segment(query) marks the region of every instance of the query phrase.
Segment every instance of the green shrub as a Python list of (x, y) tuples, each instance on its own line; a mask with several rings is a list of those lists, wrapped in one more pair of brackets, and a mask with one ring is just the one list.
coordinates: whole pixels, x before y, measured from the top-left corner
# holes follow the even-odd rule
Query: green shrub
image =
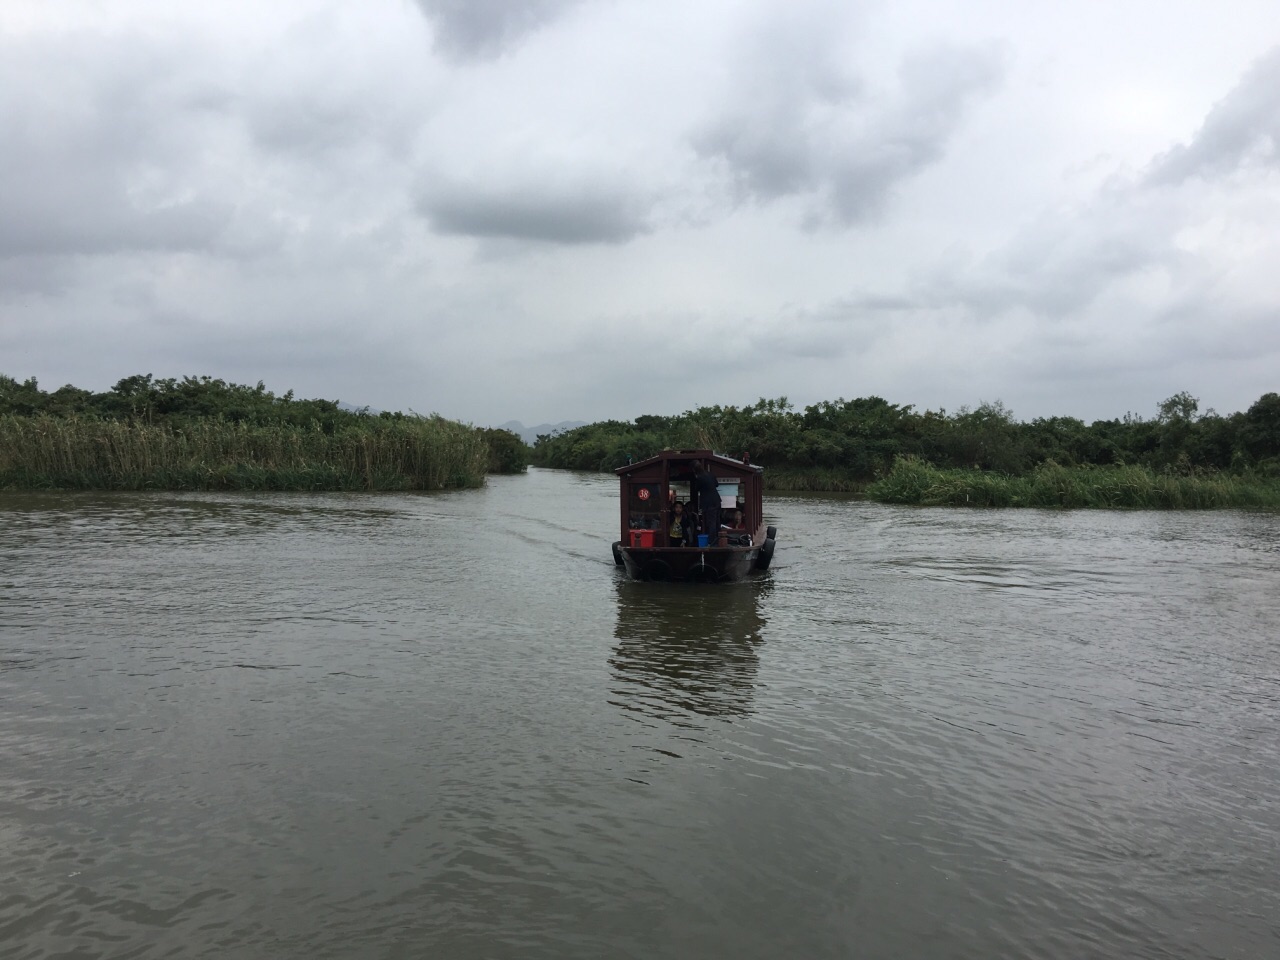
[(1048, 460), (1027, 474), (1016, 476), (973, 469), (937, 468), (917, 458), (900, 458), (888, 475), (867, 487), (867, 496), (880, 502), (929, 506), (1165, 509), (1207, 509), (1253, 507), (1280, 507), (1280, 483), (1263, 478), (1203, 471), (1194, 473), (1159, 472), (1145, 466), (1065, 467)]

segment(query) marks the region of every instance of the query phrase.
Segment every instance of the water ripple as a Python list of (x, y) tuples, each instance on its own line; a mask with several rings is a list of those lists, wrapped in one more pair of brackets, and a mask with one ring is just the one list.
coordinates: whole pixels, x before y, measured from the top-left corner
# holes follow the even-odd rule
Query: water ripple
[(718, 590), (630, 583), (616, 573), (607, 549), (617, 519), (614, 478), (532, 471), (528, 477), (493, 478), (485, 490), (443, 495), (5, 495), (0, 501), (0, 839), (8, 870), (0, 882), (0, 944), (6, 957), (340, 956), (1131, 957), (1269, 956), (1280, 936), (1275, 858), (1280, 832), (1275, 788), (1280, 712), (1280, 517), (1260, 514), (1100, 514), (895, 509), (832, 496), (771, 499), (782, 537), (771, 576)]

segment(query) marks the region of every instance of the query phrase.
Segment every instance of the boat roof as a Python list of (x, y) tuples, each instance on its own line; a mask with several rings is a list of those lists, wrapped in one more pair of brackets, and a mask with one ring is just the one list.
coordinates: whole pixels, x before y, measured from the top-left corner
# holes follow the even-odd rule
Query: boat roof
[(663, 461), (686, 463), (696, 460), (703, 460), (713, 465), (730, 469), (742, 473), (763, 473), (762, 467), (704, 449), (687, 450), (689, 449), (673, 450), (668, 449), (660, 452), (646, 459), (614, 469), (618, 476), (625, 476), (633, 472), (647, 468)]

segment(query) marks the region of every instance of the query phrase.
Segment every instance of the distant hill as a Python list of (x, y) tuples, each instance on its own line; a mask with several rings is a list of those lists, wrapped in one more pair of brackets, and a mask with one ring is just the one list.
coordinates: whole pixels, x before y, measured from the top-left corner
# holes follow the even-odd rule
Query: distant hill
[(355, 413), (366, 412), (371, 415), (379, 415), (382, 411), (377, 409), (365, 406), (359, 406), (343, 401), (337, 401), (338, 408), (345, 411)]
[(518, 435), (527, 444), (532, 445), (538, 435), (567, 431), (578, 427), (588, 425), (583, 421), (565, 421), (555, 424), (544, 423), (526, 428), (520, 421), (510, 421), (499, 425), (498, 428), (510, 431)]

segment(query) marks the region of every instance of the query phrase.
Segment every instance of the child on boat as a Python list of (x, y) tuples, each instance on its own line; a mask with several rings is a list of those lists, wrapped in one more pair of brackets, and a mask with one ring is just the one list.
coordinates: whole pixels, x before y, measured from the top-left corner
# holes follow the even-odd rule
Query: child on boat
[(668, 533), (670, 546), (675, 547), (690, 545), (691, 537), (691, 524), (689, 518), (684, 514), (684, 503), (678, 500), (672, 506), (671, 523)]

